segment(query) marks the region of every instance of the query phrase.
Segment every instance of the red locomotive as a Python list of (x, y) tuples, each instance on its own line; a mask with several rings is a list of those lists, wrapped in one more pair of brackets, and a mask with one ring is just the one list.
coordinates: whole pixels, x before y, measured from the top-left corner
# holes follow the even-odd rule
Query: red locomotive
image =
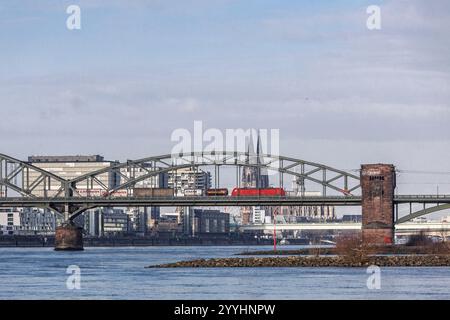
[(282, 188), (234, 188), (232, 191), (231, 196), (282, 196), (286, 196), (286, 191)]

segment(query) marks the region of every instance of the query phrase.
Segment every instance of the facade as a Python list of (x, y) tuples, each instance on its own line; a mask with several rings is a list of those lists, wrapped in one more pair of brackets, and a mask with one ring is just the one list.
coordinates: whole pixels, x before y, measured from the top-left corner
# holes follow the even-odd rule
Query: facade
[[(321, 221), (325, 221), (336, 220), (336, 212), (334, 206), (320, 205), (322, 206), (286, 206), (281, 208), (282, 215), (292, 218), (293, 222), (298, 222), (298, 220)], [(304, 218), (306, 219), (297, 219), (297, 217)]]
[(188, 214), (184, 216), (183, 223), (183, 232), (188, 235), (192, 236), (213, 235), (224, 235), (230, 232), (230, 217), (228, 213), (225, 213), (218, 210), (212, 210), (198, 209), (192, 208), (188, 210)]
[(26, 234), (51, 234), (55, 232), (56, 227), (62, 219), (62, 217), (59, 217), (49, 210), (37, 208), (24, 208), (20, 215), (21, 233)]
[(127, 214), (122, 211), (124, 210), (116, 209), (103, 209), (103, 216), (102, 235), (106, 236), (119, 235), (123, 235), (129, 233), (129, 218)]
[[(52, 173), (64, 179), (73, 179), (88, 173), (115, 165), (118, 162), (109, 161), (105, 161), (103, 157), (98, 155), (92, 156), (29, 156), (28, 162), (37, 167)], [(118, 185), (121, 177), (116, 173), (106, 173), (97, 176), (98, 181), (92, 181), (89, 186), (77, 186), (77, 189), (82, 197), (90, 194), (95, 195), (100, 195), (105, 186), (110, 188)], [(32, 194), (36, 196), (56, 196), (61, 185), (56, 181), (44, 179), (34, 187)], [(32, 170), (24, 171), (24, 175), (27, 174), (30, 182), (37, 180), (40, 176), (39, 172)], [(27, 179), (22, 180), (27, 182)]]
[(91, 236), (102, 236), (103, 232), (102, 228), (103, 224), (103, 217), (102, 210), (100, 209), (96, 209), (94, 210), (90, 210), (86, 212), (83, 214), (84, 218), (84, 232)]
[(57, 223), (57, 218), (50, 210), (25, 208), (20, 210), (13, 208), (0, 208), (0, 235), (44, 235), (53, 234)]
[(362, 215), (343, 215), (342, 220), (342, 222), (349, 222), (360, 223), (362, 220)]
[(20, 213), (18, 210), (11, 208), (0, 208), (0, 235), (14, 235), (19, 233), (21, 228), (20, 219)]
[(84, 219), (79, 221), (80, 224), (84, 226), (84, 230), (88, 235), (93, 236), (100, 237), (105, 236), (124, 235), (130, 233), (132, 220), (129, 214), (125, 213), (122, 209), (102, 208), (98, 208), (85, 213), (84, 214)]
[(176, 196), (180, 196), (191, 195), (192, 191), (197, 190), (204, 191), (211, 188), (211, 177), (210, 172), (204, 171), (200, 169), (193, 167), (195, 168), (185, 168), (174, 171), (170, 171), (168, 175), (168, 188), (174, 189)]
[(264, 224), (266, 221), (266, 211), (262, 209), (259, 207), (253, 207), (253, 213), (252, 211), (253, 220), (253, 224)]

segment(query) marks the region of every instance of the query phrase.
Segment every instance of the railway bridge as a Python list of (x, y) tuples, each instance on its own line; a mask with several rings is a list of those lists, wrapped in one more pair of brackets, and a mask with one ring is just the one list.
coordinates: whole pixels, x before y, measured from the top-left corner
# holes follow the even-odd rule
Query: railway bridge
[[(82, 248), (82, 230), (74, 225), (73, 219), (87, 210), (98, 207), (173, 206), (264, 206), (315, 205), (362, 206), (362, 222), (361, 227), (364, 240), (379, 244), (392, 243), (395, 226), (420, 216), (450, 208), (450, 195), (395, 195), (396, 172), (393, 164), (362, 164), (358, 175), (321, 164), (289, 157), (266, 154), (261, 157), (264, 161), (251, 163), (247, 160), (253, 155), (244, 152), (212, 151), (162, 155), (127, 161), (81, 175), (69, 180), (62, 178), (56, 174), (42, 169), (26, 161), (22, 161), (4, 154), (0, 154), (0, 207), (36, 207), (49, 209), (64, 216), (64, 223), (56, 229), (56, 249), (76, 250)], [(214, 188), (224, 187), (220, 181), (221, 171), (225, 167), (231, 167), (236, 173), (236, 186), (240, 187), (240, 176), (243, 167), (252, 167), (265, 170), (275, 177), (280, 188), (284, 188), (286, 176), (293, 178), (299, 187), (295, 194), (272, 196), (184, 196), (137, 197), (132, 190), (140, 182), (163, 173), (175, 172), (182, 169), (202, 167), (214, 168)], [(105, 184), (99, 177), (106, 174), (113, 174), (121, 178), (119, 183), (112, 185)], [(311, 185), (321, 188), (321, 196), (308, 196), (307, 189)], [(409, 205), (409, 214), (399, 217), (399, 205)], [(412, 204), (423, 204), (420, 210), (412, 211)]]

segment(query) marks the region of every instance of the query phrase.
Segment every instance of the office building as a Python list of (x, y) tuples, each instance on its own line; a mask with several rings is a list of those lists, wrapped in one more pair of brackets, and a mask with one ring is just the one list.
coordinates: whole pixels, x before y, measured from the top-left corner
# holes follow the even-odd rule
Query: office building
[[(91, 156), (30, 156), (27, 161), (37, 167), (52, 173), (66, 180), (70, 180), (89, 173), (116, 165), (119, 162), (111, 161), (106, 161), (102, 156), (96, 155)], [(119, 185), (120, 179), (119, 173), (106, 172), (96, 176), (96, 181), (90, 181), (89, 185), (78, 185), (77, 190), (80, 196), (92, 195), (97, 196), (101, 195), (105, 185), (108, 189)], [(32, 194), (36, 196), (55, 196), (58, 192), (60, 188), (60, 183), (53, 179), (44, 179), (33, 188)], [(40, 173), (34, 170), (25, 170), (24, 174), (28, 175), (29, 179), (23, 179), (23, 181), (39, 181)]]

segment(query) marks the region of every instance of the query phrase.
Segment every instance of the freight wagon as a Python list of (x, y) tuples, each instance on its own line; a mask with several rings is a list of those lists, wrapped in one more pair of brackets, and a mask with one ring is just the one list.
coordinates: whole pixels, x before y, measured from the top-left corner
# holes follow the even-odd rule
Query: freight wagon
[(203, 196), (203, 190), (201, 189), (188, 189), (184, 190), (184, 196)]
[(228, 194), (228, 189), (224, 188), (219, 188), (221, 189), (210, 189), (206, 190), (206, 196), (227, 196)]
[(102, 192), (102, 196), (104, 197), (117, 198), (121, 198), (129, 196), (127, 190), (116, 190), (114, 191), (107, 192), (107, 191)]
[(136, 197), (171, 197), (175, 194), (174, 193), (173, 189), (169, 188), (134, 188), (133, 191), (133, 195)]

